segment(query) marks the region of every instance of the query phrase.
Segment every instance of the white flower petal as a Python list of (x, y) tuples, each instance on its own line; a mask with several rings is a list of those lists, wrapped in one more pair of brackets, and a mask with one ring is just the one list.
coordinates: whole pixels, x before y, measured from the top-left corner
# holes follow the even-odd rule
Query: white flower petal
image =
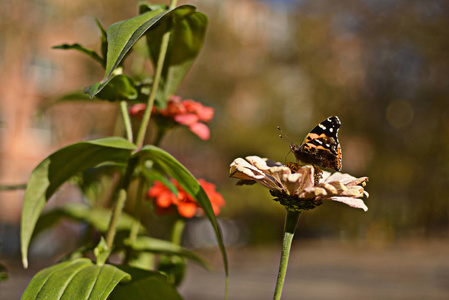
[(246, 159), (249, 163), (258, 169), (264, 171), (262, 170), (267, 170), (271, 167), (268, 166), (266, 162), (268, 160), (265, 158), (261, 158), (257, 156), (247, 156)]
[(270, 167), (267, 171), (270, 175), (274, 177), (277, 181), (282, 183), (283, 179), (282, 179), (284, 175), (289, 175), (291, 174), (291, 170), (287, 167), (283, 166), (277, 166), (275, 167)]
[(302, 175), (302, 180), (300, 181), (300, 185), (298, 186), (297, 193), (298, 195), (302, 193), (305, 189), (310, 188), (314, 186), (314, 167), (310, 165), (305, 165), (299, 169), (297, 173), (298, 173)]
[(362, 209), (366, 212), (368, 209), (368, 208), (363, 201), (363, 200), (355, 198), (349, 197), (333, 197), (329, 198), (323, 198), (319, 200), (331, 200), (343, 203), (349, 206), (354, 208), (358, 208)]
[(324, 197), (328, 195), (326, 189), (319, 187), (309, 187), (303, 190), (305, 191), (300, 195), (302, 199), (303, 198), (307, 198)]
[(326, 182), (339, 181), (345, 185), (355, 180), (357, 178), (350, 175), (345, 173), (345, 174), (338, 172), (336, 172), (334, 173), (325, 179), (324, 180), (324, 175), (321, 181), (322, 182)]
[(281, 181), (282, 185), (284, 186), (287, 191), (288, 194), (291, 195), (295, 195), (300, 184), (300, 180), (302, 176), (302, 174), (296, 173), (292, 174), (283, 174)]

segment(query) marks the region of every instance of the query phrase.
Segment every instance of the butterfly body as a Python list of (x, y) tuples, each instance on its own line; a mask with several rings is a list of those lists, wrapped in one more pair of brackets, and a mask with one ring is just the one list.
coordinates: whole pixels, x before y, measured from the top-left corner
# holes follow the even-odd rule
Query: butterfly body
[(342, 154), (341, 153), (341, 147), (338, 140), (338, 131), (341, 125), (339, 118), (336, 115), (328, 118), (316, 126), (305, 138), (301, 145), (291, 144), (290, 147), (296, 158), (298, 160), (304, 163), (315, 165), (321, 168), (328, 168), (340, 171), (342, 166), (341, 161)]

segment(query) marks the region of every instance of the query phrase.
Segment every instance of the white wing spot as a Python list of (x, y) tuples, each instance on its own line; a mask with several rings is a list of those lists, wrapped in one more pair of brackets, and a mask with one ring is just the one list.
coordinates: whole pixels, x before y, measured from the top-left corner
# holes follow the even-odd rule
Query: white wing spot
[(322, 145), (322, 141), (317, 139), (315, 140), (318, 144)]
[(333, 131), (333, 128), (329, 128), (329, 130), (332, 134)]
[(318, 125), (321, 129), (326, 130), (326, 126), (324, 126), (324, 125), (320, 123), (319, 125)]

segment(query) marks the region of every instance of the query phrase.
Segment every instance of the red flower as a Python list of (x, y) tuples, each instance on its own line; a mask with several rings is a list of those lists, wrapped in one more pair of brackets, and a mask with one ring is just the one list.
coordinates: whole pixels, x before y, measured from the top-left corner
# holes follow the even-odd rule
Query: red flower
[(146, 104), (142, 103), (139, 103), (132, 106), (131, 107), (129, 111), (131, 116), (138, 117), (138, 118), (142, 118), (146, 107)]
[[(198, 102), (190, 99), (183, 100), (180, 96), (172, 95), (168, 101), (165, 109), (158, 109), (154, 108), (152, 112), (153, 115), (159, 115), (172, 120), (177, 123), (188, 127), (196, 135), (203, 140), (208, 140), (210, 137), (210, 131), (206, 124), (203, 124), (210, 122), (214, 114), (214, 108), (205, 106)], [(145, 108), (145, 104), (136, 104), (131, 107), (130, 114), (134, 116), (141, 117)]]
[[(159, 214), (164, 214), (171, 213), (175, 207), (182, 217), (191, 218), (201, 212), (201, 209), (195, 200), (178, 184), (176, 180), (172, 179), (172, 183), (178, 188), (178, 195), (173, 194), (168, 187), (159, 181), (155, 181), (153, 186), (148, 190), (147, 195), (150, 198), (155, 200), (156, 210)], [(225, 204), (223, 196), (216, 191), (216, 186), (200, 178), (198, 181), (205, 191), (209, 198), (215, 215), (219, 214), (220, 210)]]

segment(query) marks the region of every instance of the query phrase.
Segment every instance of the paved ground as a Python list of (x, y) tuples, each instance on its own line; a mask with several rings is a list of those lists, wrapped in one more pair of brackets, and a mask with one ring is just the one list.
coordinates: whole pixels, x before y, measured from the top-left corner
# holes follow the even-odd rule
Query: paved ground
[[(449, 299), (449, 241), (413, 242), (401, 243), (393, 246), (377, 245), (366, 246), (345, 245), (338, 241), (314, 242), (299, 241), (295, 244), (291, 257), (282, 300), (297, 299), (408, 299)], [(279, 257), (278, 249), (250, 249), (230, 250), (231, 275), (230, 280), (230, 300), (248, 299), (272, 299), (277, 273)], [(209, 273), (192, 267), (188, 278), (182, 290), (187, 299), (204, 300), (222, 299), (223, 274)]]
[[(294, 244), (282, 300), (297, 299), (394, 299), (449, 299), (449, 241), (408, 241), (389, 246), (381, 245), (363, 245), (347, 244), (337, 241), (311, 241), (299, 240)], [(267, 248), (253, 248), (229, 249), (230, 271), (230, 300), (251, 299), (271, 299), (277, 274), (279, 255), (277, 246)], [(181, 292), (187, 300), (208, 300), (223, 299), (224, 277), (219, 260), (219, 252), (204, 253), (217, 267), (216, 271), (208, 272), (194, 265), (190, 265), (187, 278), (181, 288)], [(24, 271), (19, 268), (12, 268), (9, 282), (0, 283), (0, 300), (19, 299), (21, 294), (29, 279), (37, 270)]]

